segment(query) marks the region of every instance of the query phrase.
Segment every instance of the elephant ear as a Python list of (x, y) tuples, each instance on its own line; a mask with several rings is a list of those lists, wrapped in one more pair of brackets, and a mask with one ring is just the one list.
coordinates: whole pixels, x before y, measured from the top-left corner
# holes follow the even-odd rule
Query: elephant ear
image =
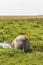
[(29, 49), (30, 47), (30, 43), (28, 39), (26, 37), (26, 48)]

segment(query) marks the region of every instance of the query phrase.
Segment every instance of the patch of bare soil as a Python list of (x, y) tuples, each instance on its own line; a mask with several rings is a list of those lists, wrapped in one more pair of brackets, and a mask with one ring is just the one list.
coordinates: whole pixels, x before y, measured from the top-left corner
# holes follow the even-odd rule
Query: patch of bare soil
[(0, 19), (23, 19), (34, 18), (43, 18), (43, 16), (0, 16)]

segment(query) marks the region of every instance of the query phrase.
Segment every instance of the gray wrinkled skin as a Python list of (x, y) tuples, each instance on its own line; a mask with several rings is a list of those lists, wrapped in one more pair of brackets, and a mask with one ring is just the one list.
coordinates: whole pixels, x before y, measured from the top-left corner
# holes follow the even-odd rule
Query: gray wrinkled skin
[(18, 36), (14, 39), (12, 43), (12, 47), (14, 47), (16, 49), (25, 50), (23, 51), (28, 51), (30, 47), (30, 44), (28, 39), (23, 35), (20, 35)]

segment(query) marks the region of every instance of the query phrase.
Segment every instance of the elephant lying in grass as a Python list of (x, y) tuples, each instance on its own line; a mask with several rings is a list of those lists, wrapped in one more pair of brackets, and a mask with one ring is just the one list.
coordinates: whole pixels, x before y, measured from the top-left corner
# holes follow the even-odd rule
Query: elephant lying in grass
[(18, 49), (22, 50), (26, 52), (30, 49), (30, 44), (28, 39), (23, 35), (20, 35), (16, 37), (12, 42), (12, 47), (16, 48), (14, 49)]

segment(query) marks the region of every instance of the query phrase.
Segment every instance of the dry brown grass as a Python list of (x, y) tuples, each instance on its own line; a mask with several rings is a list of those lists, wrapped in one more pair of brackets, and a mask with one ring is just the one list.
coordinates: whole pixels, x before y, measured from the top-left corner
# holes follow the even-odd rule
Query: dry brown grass
[(43, 18), (43, 16), (0, 16), (0, 19), (22, 19), (33, 18)]

